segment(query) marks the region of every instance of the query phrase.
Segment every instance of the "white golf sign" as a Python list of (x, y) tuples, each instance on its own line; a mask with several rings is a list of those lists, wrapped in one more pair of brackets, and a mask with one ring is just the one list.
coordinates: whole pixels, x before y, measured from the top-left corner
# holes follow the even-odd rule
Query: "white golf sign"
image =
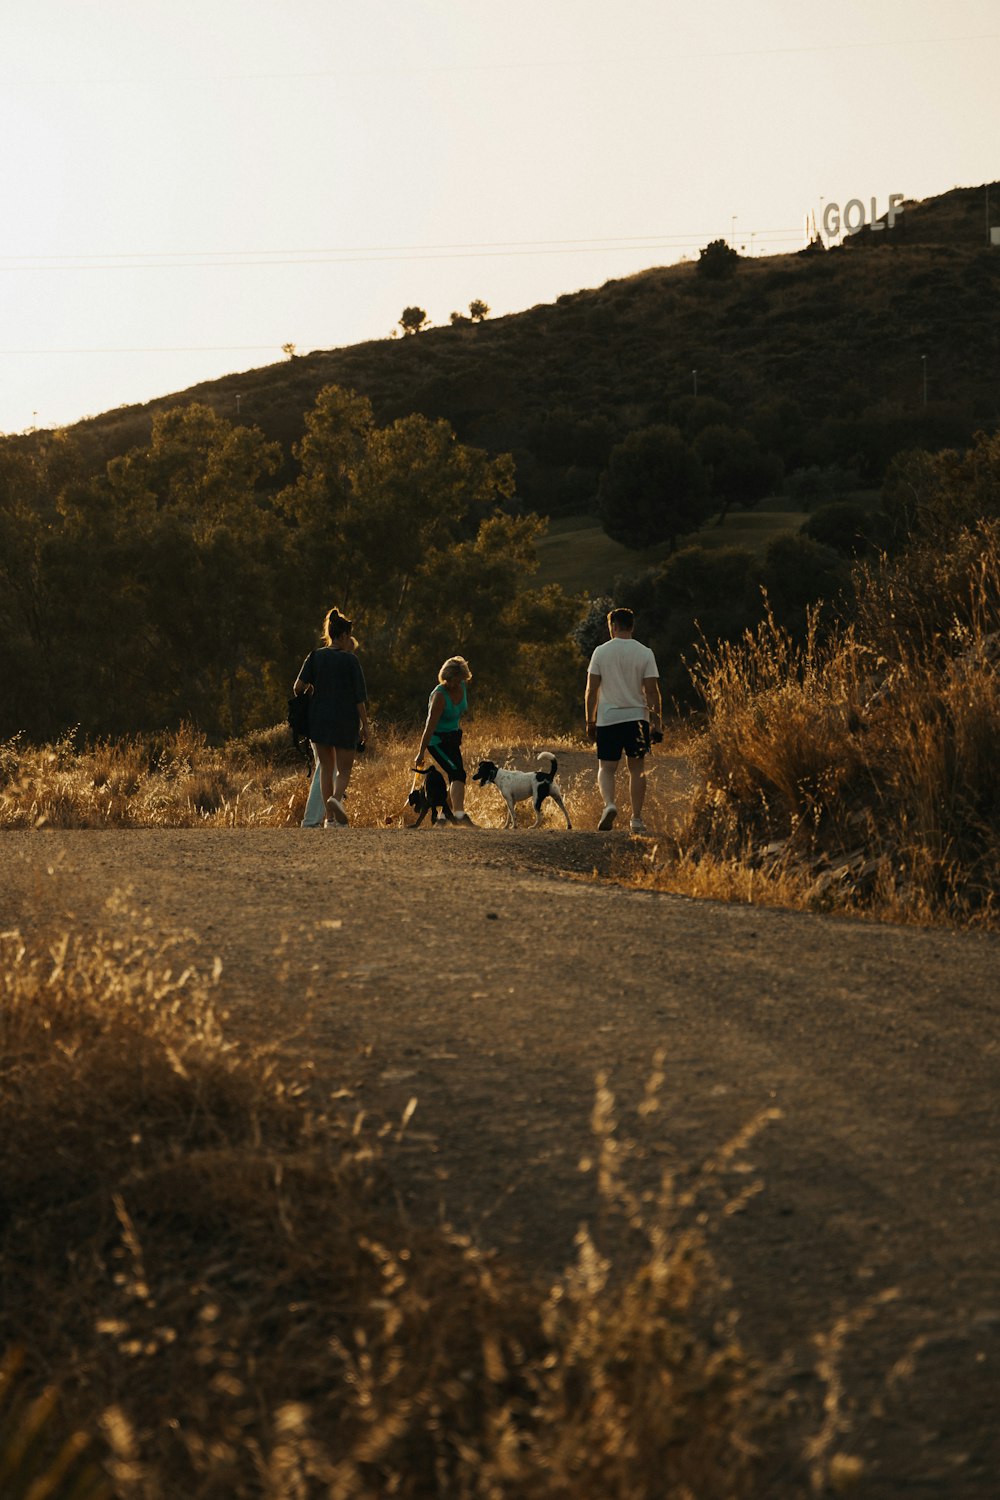
[(835, 238), (843, 232), (853, 233), (868, 224), (874, 232), (895, 225), (898, 206), (904, 202), (904, 194), (894, 193), (888, 196), (888, 207), (884, 224), (879, 221), (876, 196), (870, 199), (870, 214), (863, 200), (853, 197), (845, 203), (842, 210), (837, 202), (832, 201), (825, 204), (822, 214), (822, 232), (829, 238)]

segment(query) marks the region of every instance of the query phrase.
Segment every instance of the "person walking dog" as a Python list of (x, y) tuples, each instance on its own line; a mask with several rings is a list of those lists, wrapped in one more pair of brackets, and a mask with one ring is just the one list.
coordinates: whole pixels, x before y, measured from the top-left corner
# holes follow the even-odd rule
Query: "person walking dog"
[(628, 768), (631, 811), (630, 831), (639, 835), (648, 832), (641, 815), (646, 791), (645, 758), (651, 747), (651, 730), (662, 736), (662, 711), (658, 669), (652, 649), (634, 638), (635, 619), (633, 610), (616, 606), (607, 616), (610, 639), (595, 649), (588, 667), (585, 708), (588, 737), (595, 742), (598, 761), (598, 787), (605, 803), (597, 828), (603, 832), (612, 828), (618, 813), (615, 786), (621, 757), (624, 752)]
[(428, 712), (414, 767), (420, 769), (426, 752), (442, 770), (448, 784), (450, 800), (456, 826), (474, 826), (464, 808), (465, 790), (467, 775), (461, 755), (462, 732), (459, 721), (468, 708), (467, 684), (473, 676), (468, 663), (462, 656), (453, 656), (444, 662), (439, 671), (437, 684), (428, 698)]

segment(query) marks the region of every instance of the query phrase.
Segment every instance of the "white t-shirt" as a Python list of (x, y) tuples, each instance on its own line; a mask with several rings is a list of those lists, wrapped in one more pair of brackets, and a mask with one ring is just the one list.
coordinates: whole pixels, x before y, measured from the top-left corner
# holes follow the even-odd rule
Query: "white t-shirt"
[(644, 680), (659, 677), (655, 658), (650, 648), (633, 638), (614, 637), (595, 649), (588, 668), (589, 674), (600, 678), (600, 691), (598, 701), (597, 724), (601, 726), (636, 720), (648, 720), (649, 714), (643, 689)]

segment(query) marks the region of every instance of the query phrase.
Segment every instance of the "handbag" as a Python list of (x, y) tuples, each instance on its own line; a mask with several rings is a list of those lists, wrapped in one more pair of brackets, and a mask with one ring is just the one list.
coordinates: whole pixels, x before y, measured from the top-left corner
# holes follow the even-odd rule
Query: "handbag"
[(294, 740), (308, 738), (309, 730), (309, 694), (304, 693), (291, 696), (288, 701), (287, 719)]
[[(309, 707), (310, 693), (305, 691), (297, 695), (293, 694), (288, 700), (287, 711), (287, 720), (292, 735), (293, 743), (298, 746), (298, 741), (309, 738)], [(312, 660), (314, 653), (310, 653), (308, 661)]]

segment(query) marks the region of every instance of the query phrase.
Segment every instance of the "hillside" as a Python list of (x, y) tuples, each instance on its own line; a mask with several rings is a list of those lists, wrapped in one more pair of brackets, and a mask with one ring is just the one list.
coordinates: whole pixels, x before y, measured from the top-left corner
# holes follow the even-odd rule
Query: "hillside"
[[(864, 484), (877, 484), (889, 456), (903, 446), (960, 444), (978, 428), (994, 428), (1000, 407), (996, 374), (1000, 351), (1000, 248), (987, 245), (987, 188), (976, 186), (906, 206), (893, 231), (861, 232), (835, 248), (741, 260), (728, 280), (707, 280), (693, 263), (653, 269), (505, 317), (312, 353), (88, 419), (73, 429), (99, 460), (146, 440), (153, 411), (184, 402), (202, 400), (229, 418), (254, 423), (289, 450), (316, 392), (327, 383), (345, 384), (369, 395), (382, 422), (415, 410), (448, 419), (464, 441), (516, 455), (521, 499), (548, 514), (586, 510), (611, 445), (631, 429), (678, 416), (694, 394), (726, 404), (725, 420), (751, 428), (760, 443), (780, 456), (787, 472), (811, 465), (849, 467)], [(993, 217), (1000, 223), (1000, 186), (992, 185)]]

